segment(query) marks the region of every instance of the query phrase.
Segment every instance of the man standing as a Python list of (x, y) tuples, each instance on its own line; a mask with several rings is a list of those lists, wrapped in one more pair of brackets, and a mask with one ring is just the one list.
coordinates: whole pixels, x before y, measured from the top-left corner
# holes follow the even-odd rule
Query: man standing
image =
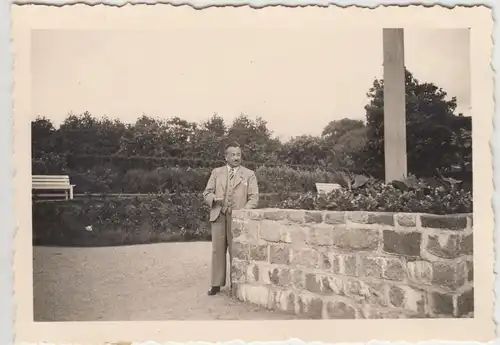
[(212, 243), (211, 289), (207, 292), (210, 296), (215, 295), (226, 282), (226, 254), (228, 250), (231, 258), (231, 246), (232, 242), (231, 227), (232, 219), (231, 214), (232, 210), (244, 208), (256, 208), (259, 200), (257, 179), (253, 171), (241, 166), (242, 153), (239, 144), (232, 143), (226, 146), (225, 155), (226, 165), (213, 170), (203, 193), (204, 200), (211, 208), (210, 215)]

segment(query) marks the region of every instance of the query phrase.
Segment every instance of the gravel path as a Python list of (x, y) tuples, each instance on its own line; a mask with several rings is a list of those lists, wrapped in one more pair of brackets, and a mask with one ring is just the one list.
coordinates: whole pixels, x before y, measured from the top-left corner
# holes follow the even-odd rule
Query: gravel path
[(117, 247), (93, 248), (34, 247), (34, 309), (35, 321), (123, 321), (162, 320), (267, 319), (292, 319), (296, 316), (271, 311), (231, 299), (226, 291), (218, 296), (207, 296), (206, 292), (209, 286), (211, 242), (195, 242), (193, 243), (168, 243)]

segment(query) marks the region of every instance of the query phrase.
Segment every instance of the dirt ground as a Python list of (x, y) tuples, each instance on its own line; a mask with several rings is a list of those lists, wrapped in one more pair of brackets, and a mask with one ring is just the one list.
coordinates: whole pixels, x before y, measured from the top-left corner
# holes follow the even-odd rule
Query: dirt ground
[(226, 291), (218, 296), (208, 296), (211, 248), (211, 242), (195, 242), (193, 243), (168, 243), (117, 247), (93, 248), (34, 247), (34, 309), (35, 321), (104, 321), (187, 320), (242, 319), (251, 320), (292, 319), (297, 317), (292, 315), (271, 311), (231, 299)]

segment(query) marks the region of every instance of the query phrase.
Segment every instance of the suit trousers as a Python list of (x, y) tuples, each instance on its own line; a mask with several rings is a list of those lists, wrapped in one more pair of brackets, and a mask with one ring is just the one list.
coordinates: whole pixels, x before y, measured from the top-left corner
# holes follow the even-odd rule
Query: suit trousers
[(221, 212), (219, 216), (215, 221), (211, 222), (212, 250), (211, 286), (220, 287), (225, 286), (226, 282), (226, 271), (227, 265), (226, 256), (229, 251), (230, 261), (232, 256), (231, 250), (232, 246), (232, 235), (231, 231), (232, 219), (230, 212), (224, 214)]

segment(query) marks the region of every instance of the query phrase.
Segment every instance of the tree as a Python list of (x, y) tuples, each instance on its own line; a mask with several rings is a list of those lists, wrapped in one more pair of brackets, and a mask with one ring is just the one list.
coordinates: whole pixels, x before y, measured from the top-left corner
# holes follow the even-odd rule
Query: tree
[(280, 159), (287, 164), (300, 165), (316, 165), (319, 167), (323, 167), (327, 164), (328, 158), (334, 157), (333, 147), (326, 142), (323, 138), (309, 135), (304, 135), (295, 137), (283, 144), (280, 154)]
[[(471, 148), (463, 147), (457, 148), (467, 140), (457, 140), (462, 130), (471, 131), (471, 118), (454, 114), (457, 106), (456, 98), (447, 99), (447, 93), (442, 89), (431, 83), (423, 83), (417, 80), (407, 69), (405, 82), (406, 90), (407, 151), (408, 171), (414, 174), (431, 176), (438, 170), (444, 171), (454, 164), (463, 167), (467, 165), (466, 160), (470, 159)], [(369, 103), (365, 108), (366, 112), (367, 127), (366, 164), (369, 168), (379, 171), (383, 174), (384, 168), (384, 129), (383, 118), (384, 114), (383, 101), (383, 80), (376, 79), (368, 93)]]
[(346, 118), (342, 118), (344, 119), (338, 120), (330, 121), (325, 127), (322, 132), (321, 136), (327, 140), (327, 141), (335, 143), (343, 136), (348, 133), (355, 130), (361, 129), (365, 127), (364, 122), (360, 120)]
[(217, 114), (213, 114), (209, 120), (203, 122), (196, 130), (194, 137), (193, 150), (192, 152), (194, 156), (204, 160), (214, 161), (222, 159), (224, 142), (227, 135), (227, 128), (223, 118)]
[(262, 162), (272, 162), (277, 160), (277, 152), (281, 146), (280, 140), (272, 137), (272, 133), (267, 127), (267, 122), (258, 116), (255, 120), (251, 120), (246, 114), (242, 114), (234, 120), (231, 126), (228, 130), (227, 136), (229, 140), (238, 142), (242, 147), (244, 151), (243, 154), (246, 160)]
[(65, 154), (56, 151), (57, 137), (58, 133), (51, 121), (43, 117), (37, 117), (37, 120), (31, 122), (32, 150), (32, 174), (57, 174), (66, 171), (67, 165)]

